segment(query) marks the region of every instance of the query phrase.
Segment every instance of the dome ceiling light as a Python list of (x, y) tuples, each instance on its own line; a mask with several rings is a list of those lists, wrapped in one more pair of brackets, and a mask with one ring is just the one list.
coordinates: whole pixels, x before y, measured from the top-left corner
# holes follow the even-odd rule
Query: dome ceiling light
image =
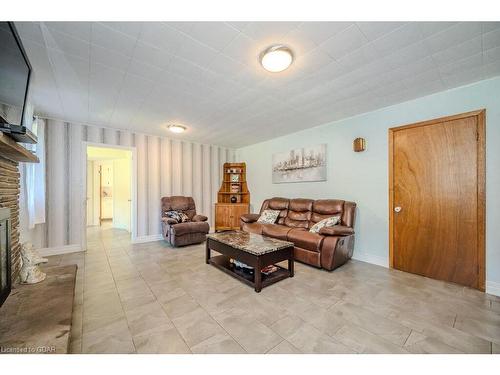
[(182, 133), (188, 129), (184, 126), (176, 124), (173, 124), (168, 126), (168, 130), (169, 130), (174, 133)]
[(273, 45), (264, 50), (260, 55), (260, 63), (267, 71), (275, 73), (280, 72), (286, 70), (290, 66), (293, 61), (293, 54), (290, 48), (284, 45)]

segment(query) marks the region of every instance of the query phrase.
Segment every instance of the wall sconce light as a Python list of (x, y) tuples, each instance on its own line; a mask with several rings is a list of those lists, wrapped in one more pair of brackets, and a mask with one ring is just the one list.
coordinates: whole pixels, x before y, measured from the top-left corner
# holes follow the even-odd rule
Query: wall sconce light
[(353, 148), (354, 152), (361, 152), (365, 151), (366, 146), (366, 142), (364, 138), (355, 138), (353, 142)]

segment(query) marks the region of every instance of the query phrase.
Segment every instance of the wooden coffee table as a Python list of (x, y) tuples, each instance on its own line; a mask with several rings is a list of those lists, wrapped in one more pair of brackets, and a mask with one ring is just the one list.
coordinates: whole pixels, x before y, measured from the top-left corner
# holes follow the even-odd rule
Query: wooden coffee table
[[(260, 292), (262, 288), (270, 285), (286, 278), (294, 276), (294, 247), (293, 243), (242, 231), (228, 231), (210, 234), (208, 234), (206, 244), (206, 263), (210, 264), (250, 286), (254, 287), (256, 292)], [(278, 270), (268, 275), (258, 272), (267, 266), (286, 260), (288, 261), (288, 269), (278, 266)], [(234, 259), (254, 268), (253, 275), (242, 270), (237, 269), (230, 259)], [(221, 254), (216, 256), (211, 257), (211, 249)]]

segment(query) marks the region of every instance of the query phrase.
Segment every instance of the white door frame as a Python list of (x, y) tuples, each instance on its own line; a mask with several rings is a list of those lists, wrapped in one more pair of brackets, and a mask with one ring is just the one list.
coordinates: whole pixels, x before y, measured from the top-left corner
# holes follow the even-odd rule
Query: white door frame
[(131, 151), (132, 154), (131, 163), (131, 239), (133, 243), (137, 237), (137, 152), (136, 147), (91, 142), (83, 141), (81, 160), (82, 166), (82, 175), (83, 187), (81, 197), (83, 208), (84, 217), (82, 221), (82, 250), (86, 250), (87, 246), (86, 230), (87, 226), (87, 150), (88, 146), (103, 148), (119, 149)]

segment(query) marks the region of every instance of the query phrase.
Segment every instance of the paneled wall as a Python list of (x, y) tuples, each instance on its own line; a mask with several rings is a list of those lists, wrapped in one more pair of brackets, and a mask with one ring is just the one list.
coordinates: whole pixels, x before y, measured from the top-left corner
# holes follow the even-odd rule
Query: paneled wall
[(84, 173), (85, 164), (82, 163), (82, 148), (85, 141), (109, 145), (134, 146), (137, 152), (137, 237), (160, 235), (160, 198), (171, 194), (180, 195), (193, 195), (199, 213), (207, 215), (212, 226), (216, 194), (220, 186), (220, 172), (225, 161), (234, 161), (235, 150), (217, 146), (195, 143), (160, 137), (51, 120), (46, 121), (47, 159), (47, 197), (46, 224), (36, 229), (36, 238), (30, 238), (38, 247), (56, 247), (81, 243), (86, 213), (83, 209), (82, 190), (85, 186)]

